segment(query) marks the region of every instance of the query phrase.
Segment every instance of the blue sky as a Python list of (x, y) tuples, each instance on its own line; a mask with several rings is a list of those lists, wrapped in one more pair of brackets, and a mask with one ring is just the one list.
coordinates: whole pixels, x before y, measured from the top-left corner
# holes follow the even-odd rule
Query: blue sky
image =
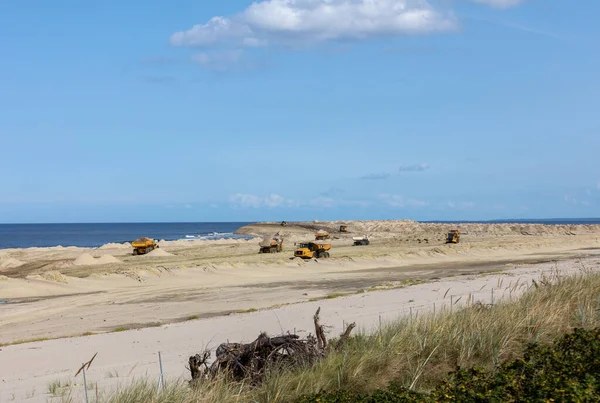
[(600, 120), (598, 114), (600, 87), (600, 2), (589, 0), (378, 0), (158, 1), (3, 0), (0, 4), (0, 222), (210, 221), (324, 219), (472, 219), (574, 217), (600, 217)]

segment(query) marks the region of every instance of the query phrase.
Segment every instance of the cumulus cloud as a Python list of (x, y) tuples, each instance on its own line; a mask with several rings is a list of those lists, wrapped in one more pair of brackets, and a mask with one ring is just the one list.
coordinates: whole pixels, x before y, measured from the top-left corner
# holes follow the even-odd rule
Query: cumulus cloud
[(321, 42), (335, 40), (358, 40), (384, 36), (416, 35), (455, 30), (456, 22), (452, 14), (435, 9), (425, 0), (264, 0), (255, 2), (243, 11), (230, 17), (217, 16), (212, 18), (206, 23), (198, 24), (187, 30), (174, 33), (171, 37), (171, 43), (176, 46), (205, 46), (223, 44), (252, 47), (274, 44), (289, 45)]
[(294, 200), (285, 198), (277, 194), (272, 194), (265, 197), (255, 195), (238, 193), (234, 195), (230, 196), (230, 202), (235, 206), (245, 208), (261, 208), (265, 207), (269, 208), (284, 207), (290, 207), (298, 204)]
[(516, 6), (524, 2), (526, 0), (472, 0), (476, 3), (484, 4), (495, 8), (507, 8), (511, 7)]
[(428, 164), (424, 163), (423, 164), (405, 165), (400, 166), (399, 169), (400, 172), (421, 172), (429, 169), (430, 168)]

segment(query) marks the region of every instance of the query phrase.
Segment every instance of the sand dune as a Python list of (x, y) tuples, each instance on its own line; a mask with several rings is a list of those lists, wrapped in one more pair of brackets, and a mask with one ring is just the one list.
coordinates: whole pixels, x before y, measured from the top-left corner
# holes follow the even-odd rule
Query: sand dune
[[(44, 248), (10, 249), (0, 251), (0, 273), (8, 279), (0, 282), (0, 300), (36, 299), (24, 304), (5, 304), (1, 310), (0, 343), (35, 337), (57, 337), (93, 331), (102, 332), (125, 326), (143, 327), (150, 323), (179, 321), (192, 316), (218, 316), (237, 310), (263, 308), (280, 304), (302, 302), (340, 292), (352, 292), (410, 280), (423, 280), (466, 273), (495, 271), (505, 268), (507, 264), (552, 260), (595, 254), (600, 246), (600, 225), (560, 226), (514, 224), (423, 224), (412, 221), (357, 221), (346, 222), (290, 223), (286, 228), (274, 223), (255, 224), (239, 229), (239, 233), (256, 236), (250, 240), (224, 240), (160, 241), (160, 248), (146, 255), (134, 257), (129, 244), (108, 244), (98, 248)], [(317, 230), (326, 230), (333, 234), (331, 258), (307, 260), (293, 259), (294, 243), (312, 239)], [(270, 239), (277, 231), (284, 238), (283, 253), (258, 254), (261, 239)], [(462, 233), (461, 244), (445, 245), (446, 231), (458, 227)], [(368, 247), (353, 247), (352, 236), (368, 234), (372, 242)], [(340, 224), (348, 225), (349, 233), (338, 233)]]

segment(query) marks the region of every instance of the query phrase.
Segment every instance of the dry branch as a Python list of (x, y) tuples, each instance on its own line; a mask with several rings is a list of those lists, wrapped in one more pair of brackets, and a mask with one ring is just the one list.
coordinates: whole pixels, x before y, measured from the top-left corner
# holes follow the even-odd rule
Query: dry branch
[[(259, 382), (269, 370), (283, 367), (296, 368), (312, 364), (327, 354), (327, 340), (319, 317), (320, 307), (314, 315), (315, 332), (317, 336), (308, 335), (305, 340), (296, 335), (290, 334), (274, 337), (270, 337), (262, 332), (255, 341), (247, 344), (235, 343), (222, 343), (215, 351), (216, 358), (212, 364), (207, 364), (212, 354), (208, 351), (189, 358), (189, 368), (193, 381), (204, 379), (210, 379), (223, 374), (230, 379), (240, 381), (247, 380), (253, 383)], [(356, 324), (352, 323), (346, 329), (334, 347), (340, 348), (348, 339)]]

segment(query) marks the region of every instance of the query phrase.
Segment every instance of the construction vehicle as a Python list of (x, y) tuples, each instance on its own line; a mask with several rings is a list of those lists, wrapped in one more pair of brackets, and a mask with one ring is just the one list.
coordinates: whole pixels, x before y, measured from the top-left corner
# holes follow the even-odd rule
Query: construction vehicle
[(331, 244), (310, 242), (300, 243), (297, 248), (295, 252), (294, 256), (304, 259), (321, 258), (329, 258), (330, 256), (329, 251), (332, 246)]
[(283, 239), (279, 237), (279, 233), (276, 233), (271, 240), (264, 240), (259, 244), (260, 248), (259, 253), (277, 253), (282, 252), (283, 248)]
[(354, 237), (352, 238), (354, 242), (353, 246), (365, 246), (370, 244), (370, 241), (368, 237), (366, 236), (362, 236), (364, 237)]
[(452, 230), (448, 232), (446, 243), (459, 243), (460, 239), (460, 231), (458, 230)]
[(145, 237), (141, 237), (132, 242), (133, 251), (133, 255), (142, 255), (150, 252), (160, 247), (154, 239)]
[(341, 225), (339, 231), (341, 233), (347, 233), (348, 231), (348, 229), (346, 225)]
[(280, 224), (281, 226), (286, 227), (287, 226), (287, 222), (286, 221), (282, 221)]
[(315, 235), (315, 240), (320, 241), (324, 240), (331, 239), (331, 234), (330, 236), (329, 232), (323, 230), (319, 230)]

